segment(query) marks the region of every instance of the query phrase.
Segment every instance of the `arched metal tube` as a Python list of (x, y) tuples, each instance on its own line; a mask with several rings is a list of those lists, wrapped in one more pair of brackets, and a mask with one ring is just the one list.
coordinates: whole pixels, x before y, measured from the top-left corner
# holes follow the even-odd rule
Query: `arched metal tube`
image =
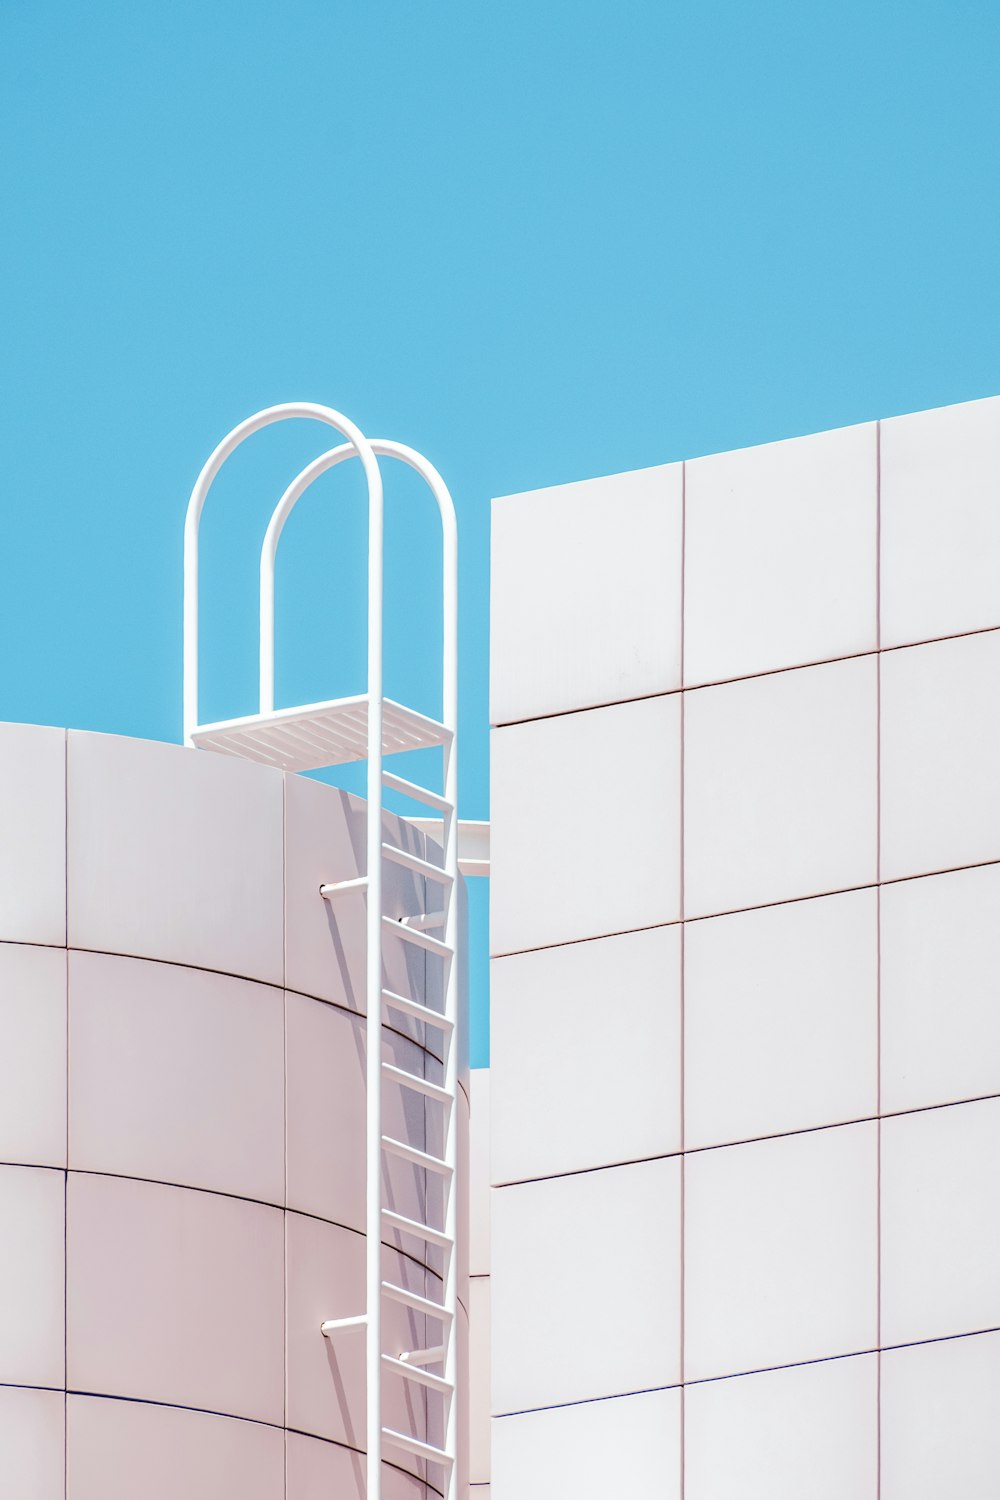
[[(314, 403), (283, 403), (262, 410), (239, 424), (218, 444), (198, 476), (187, 507), (184, 536), (183, 679), (183, 729), (185, 744), (192, 744), (191, 735), (198, 725), (199, 629), (199, 529), (202, 510), (213, 481), (228, 458), (251, 434), (277, 421), (300, 418), (320, 421), (345, 436), (362, 463), (368, 487), (369, 513), (369, 583), (370, 607), (373, 584), (378, 603), (378, 618), (381, 622), (382, 535), (383, 495), (381, 476), (372, 446), (352, 421), (332, 408)], [(381, 633), (369, 631), (369, 692), (381, 696)]]
[[(452, 498), (440, 474), (431, 463), (414, 449), (391, 440), (369, 439), (370, 447), (376, 455), (395, 459), (408, 465), (422, 477), (434, 496), (441, 517), (443, 550), (443, 679), (442, 723), (454, 733), (457, 728), (457, 522)], [(259, 663), (260, 713), (274, 711), (274, 656), (275, 564), (278, 542), (291, 511), (315, 481), (335, 466), (358, 453), (352, 441), (321, 455), (300, 472), (284, 492), (270, 519), (262, 546), (260, 562)]]

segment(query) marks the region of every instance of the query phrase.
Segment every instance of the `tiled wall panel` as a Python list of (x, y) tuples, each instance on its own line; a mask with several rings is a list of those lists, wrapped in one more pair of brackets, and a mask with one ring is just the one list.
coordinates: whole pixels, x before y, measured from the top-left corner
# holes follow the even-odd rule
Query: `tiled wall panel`
[[(322, 1320), (364, 1308), (364, 1089), (363, 944), (356, 931), (364, 906), (331, 914), (318, 885), (364, 864), (363, 806), (333, 788), (222, 757), (108, 736), (71, 733), (55, 730), (3, 724), (0, 738), (0, 918), (0, 1493), (24, 1500), (240, 1495), (248, 1500), (316, 1500), (328, 1494), (364, 1496), (363, 1342), (353, 1336), (335, 1347), (320, 1334)], [(441, 1080), (440, 1034), (404, 1020), (384, 1037), (384, 1057), (420, 1076)], [(441, 1252), (411, 1239), (384, 1249), (384, 1275), (423, 1294), (440, 1289)], [(442, 1428), (420, 1387), (386, 1380), (386, 1420), (439, 1442)], [(429, 1143), (426, 1100), (392, 1082), (385, 1087), (385, 1128), (419, 1148)], [(427, 962), (390, 942), (385, 979), (393, 988), (433, 1002), (437, 988)], [(433, 1223), (442, 1208), (416, 1187), (417, 1170), (399, 1163), (385, 1183), (390, 1205)], [(416, 1500), (432, 1491), (418, 1458), (385, 1463), (380, 1493), (388, 1500)], [(423, 881), (400, 869), (386, 881), (391, 915), (427, 910)], [(429, 1344), (423, 1318), (391, 1306), (385, 1319), (390, 1344), (400, 1350)], [(461, 1366), (468, 1353), (465, 1239), (458, 1255)], [(468, 1103), (459, 1091), (459, 1196), (466, 1198)], [(386, 836), (424, 854), (424, 837), (386, 813)]]
[(997, 1163), (1000, 1138), (1000, 1097), (987, 1100), (897, 1116), (882, 1121), (882, 1342), (894, 1344), (1000, 1327), (1000, 1170)]
[(490, 1215), (491, 1193), (490, 1158), (491, 1130), (491, 1077), (489, 1069), (475, 1069), (470, 1074), (471, 1098), (469, 1146), (470, 1154), (469, 1212), (470, 1218), (469, 1243), (469, 1271), (471, 1276), (488, 1276), (490, 1272)]
[(831, 1500), (875, 1500), (878, 1493), (877, 1428), (877, 1360), (873, 1354), (694, 1384), (685, 1389), (685, 1500)]
[[(287, 991), (285, 1063), (287, 1086), (287, 1206), (362, 1231), (365, 1223), (365, 1162), (361, 1151), (346, 1149), (363, 1115), (365, 1096), (366, 1035), (364, 1022), (343, 1009)], [(383, 1122), (386, 1133), (422, 1148), (426, 1147), (425, 1107), (421, 1096), (387, 1083), (383, 1092)], [(425, 1174), (411, 1164), (388, 1157), (383, 1170), (385, 1203), (408, 1218), (421, 1217), (427, 1208)], [(383, 1055), (386, 1061), (421, 1076), (425, 1073), (423, 1054), (416, 1044), (397, 1034), (385, 1033)]]
[(875, 660), (868, 657), (764, 676), (686, 693), (684, 711), (684, 914), (695, 917), (870, 884), (876, 877), (877, 831), (877, 689)]
[(570, 1175), (510, 1187), (494, 1193), (492, 1245), (493, 1413), (505, 1413), (674, 1384), (679, 1380), (680, 1308), (676, 1294), (680, 1265), (680, 1164), (669, 1159)]
[(66, 734), (62, 729), (0, 723), (0, 911), (3, 915), (2, 940), (45, 945), (63, 945), (66, 941)]
[(680, 1149), (680, 930), (672, 925), (510, 956), (493, 962), (491, 986), (491, 1036), (493, 1136), (492, 1175), (497, 1184), (666, 1155)]
[[(357, 1336), (349, 1343), (342, 1339), (336, 1353), (330, 1342), (314, 1335), (324, 1320), (353, 1316), (364, 1306), (364, 1238), (295, 1212), (286, 1216), (285, 1243), (287, 1369), (286, 1374), (286, 1410), (288, 1427), (357, 1448), (364, 1448), (365, 1421), (364, 1408), (364, 1338)], [(383, 1418), (387, 1426), (427, 1438), (426, 1404), (422, 1387), (396, 1379), (383, 1381)], [(387, 1300), (382, 1308), (385, 1345), (403, 1350), (427, 1347), (428, 1328), (424, 1317)], [(427, 1273), (420, 1264), (383, 1247), (383, 1279), (423, 1296), (432, 1295)], [(419, 1461), (400, 1457), (400, 1466), (410, 1469)]]
[(65, 1500), (65, 1395), (59, 1391), (0, 1386), (0, 1453), (3, 1457), (2, 1484), (12, 1500)]
[(70, 1175), (67, 1214), (67, 1346), (69, 1386), (73, 1389), (211, 1410), (281, 1425), (283, 1416), (282, 1355), (283, 1260), (282, 1213), (277, 1209), (216, 1194), (104, 1176), (75, 1173)]
[(721, 1144), (865, 1118), (876, 1114), (878, 969), (877, 899), (873, 889), (810, 899), (688, 923), (684, 934), (685, 1138), (688, 1148)]
[[(288, 776), (284, 782), (285, 938), (285, 981), (288, 988), (362, 1013), (365, 1008), (366, 958), (364, 919), (366, 897), (360, 892), (341, 896), (335, 904), (321, 899), (318, 894), (321, 884), (352, 879), (366, 872), (366, 809), (362, 800), (333, 792), (328, 786), (303, 776)], [(383, 943), (384, 984), (399, 994), (419, 999), (425, 992), (435, 963), (414, 945), (387, 937)], [(383, 861), (383, 909), (386, 915), (397, 917), (428, 909), (425, 881), (393, 862)], [(391, 813), (384, 813), (383, 824), (386, 840), (420, 856), (426, 854), (424, 837)], [(394, 1024), (430, 1050), (440, 1050), (439, 1033), (424, 1034), (419, 1024), (394, 1017)]]
[(682, 471), (679, 464), (597, 479), (500, 501), (493, 508), (492, 553), (495, 577), (517, 579), (515, 588), (499, 588), (492, 594), (492, 637), (491, 722), (501, 724), (670, 691), (680, 686)]
[(881, 664), (881, 835), (882, 877), (891, 879), (994, 860), (1000, 855), (1000, 784), (995, 751), (1000, 735), (1000, 630), (884, 653)]
[(471, 1103), (469, 1133), (470, 1170), (469, 1175), (469, 1279), (468, 1286), (469, 1384), (467, 1413), (469, 1436), (469, 1458), (470, 1500), (487, 1500), (491, 1466), (491, 1202), (493, 1194), (490, 1177), (491, 1101), (490, 1069), (474, 1069), (470, 1075)]
[(64, 1295), (65, 1239), (65, 1173), (56, 1170), (0, 1165), (0, 1384), (63, 1387), (65, 1373)]
[(70, 1030), (70, 1166), (77, 1170), (143, 1177), (281, 1204), (284, 1190), (284, 998), (281, 990), (213, 972), (98, 953), (72, 952), (69, 956)]
[(945, 1496), (961, 1496), (963, 1500), (991, 1500), (997, 1493), (1000, 1463), (1000, 1333), (991, 1333), (888, 1350), (882, 1356), (881, 1386), (882, 1500), (939, 1500)]
[(991, 865), (887, 885), (881, 892), (881, 1014), (882, 1104), (887, 1113), (1000, 1094), (1000, 864)]
[(869, 1122), (811, 1133), (791, 1134), (774, 1139), (690, 1154), (685, 1164), (685, 1379), (697, 1380), (870, 1349), (876, 1345), (877, 1201), (877, 1144), (875, 1123)]
[[(355, 1450), (290, 1431), (286, 1435), (286, 1500), (367, 1500), (364, 1457)], [(424, 1483), (388, 1462), (383, 1462), (380, 1500), (424, 1500), (434, 1493)]]
[(279, 1428), (210, 1413), (137, 1402), (70, 1395), (67, 1404), (67, 1443), (68, 1473), (67, 1500), (179, 1500), (217, 1500), (230, 1496), (245, 1500), (285, 1500), (284, 1433)]
[(283, 777), (276, 769), (219, 755), (192, 753), (176, 746), (71, 731), (68, 756), (68, 889), (70, 946), (158, 959), (234, 973), (280, 985), (283, 981), (282, 888)]
[(1000, 397), (993, 398), (894, 418), (881, 423), (881, 595), (882, 645), (892, 646), (1000, 625)]
[[(645, 477), (498, 501), (494, 510), (493, 771), (493, 1480), (497, 1500), (544, 1493), (675, 1493), (669, 1424), (633, 1428), (627, 1449), (601, 1434), (645, 1391), (666, 1401), (684, 1379), (681, 1500), (990, 1498), (1000, 1491), (995, 1388), (1000, 1248), (996, 1162), (1000, 1139), (1000, 777), (1000, 398), (685, 463), (680, 594), (667, 505), (651, 519)], [(607, 629), (573, 614), (573, 582), (550, 570), (527, 645), (512, 649), (526, 577), (542, 583), (554, 557), (590, 548), (602, 525), (609, 539), (644, 537), (644, 577), (659, 566), (661, 619), (653, 625), (642, 596)], [(663, 622), (681, 604), (680, 676), (635, 689), (630, 659), (670, 661), (674, 641)], [(600, 1184), (635, 1170), (647, 1173), (639, 1196), (603, 1197)], [(559, 698), (564, 630), (573, 634), (575, 665)], [(617, 705), (606, 696), (615, 652), (625, 680)], [(681, 1205), (684, 1256), (672, 1261), (672, 1221)], [(529, 709), (510, 708), (522, 675)]]
[(489, 1482), (491, 1468), (490, 1379), (491, 1359), (491, 1330), (490, 1277), (476, 1275), (469, 1282), (469, 1330), (470, 1348), (468, 1406), (470, 1437), (469, 1464), (470, 1480), (474, 1483)]
[(0, 1139), (3, 1159), (21, 1164), (65, 1167), (67, 1148), (67, 957), (64, 949), (0, 942)]
[(873, 650), (876, 645), (876, 561), (877, 439), (875, 423), (698, 459), (686, 464), (684, 681), (689, 685), (723, 680)]
[(492, 1486), (495, 1495), (519, 1496), (519, 1500), (551, 1500), (555, 1496), (572, 1496), (574, 1500), (605, 1500), (611, 1496), (656, 1496), (658, 1500), (680, 1500), (680, 1390), (673, 1389), (547, 1409), (502, 1418), (494, 1423), (494, 1470)]
[(659, 924), (678, 918), (680, 895), (680, 706), (677, 696), (665, 696), (497, 729), (492, 737), (494, 807), (491, 840), (491, 952), (503, 954)]

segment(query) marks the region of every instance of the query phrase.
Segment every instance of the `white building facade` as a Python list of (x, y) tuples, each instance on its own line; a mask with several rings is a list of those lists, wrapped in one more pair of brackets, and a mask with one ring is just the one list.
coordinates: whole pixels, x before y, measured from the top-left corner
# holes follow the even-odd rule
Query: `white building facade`
[[(371, 443), (350, 420), (330, 407), (290, 402), (260, 411), (229, 432), (203, 466), (188, 504), (184, 541), (184, 748), (39, 726), (0, 724), (0, 1492), (20, 1500), (320, 1500), (320, 1496), (456, 1500), (467, 1492), (468, 1140), (464, 911), (457, 815), (457, 542), (453, 504), (439, 473), (417, 452), (386, 439)], [(212, 483), (229, 455), (264, 426), (308, 419), (343, 439), (300, 472), (278, 500), (261, 547), (259, 711), (208, 725), (198, 718), (199, 517)], [(274, 699), (274, 562), (285, 520), (316, 478), (349, 459), (362, 464), (369, 501), (366, 692), (280, 709)], [(437, 507), (442, 550), (442, 708), (436, 719), (386, 698), (382, 686), (383, 482), (379, 458), (399, 461), (422, 476)], [(366, 801), (300, 774), (366, 761)], [(417, 749), (430, 753), (438, 787), (400, 777), (384, 759)], [(385, 790), (434, 817), (399, 816), (384, 806)]]
[[(493, 516), (491, 1070), (467, 1070), (461, 872), (487, 867), (482, 824), (462, 861), (450, 687), (439, 725), (383, 698), (379, 658), (364, 698), (275, 711), (263, 651), (261, 714), (190, 731), (188, 748), (34, 726), (0, 725), (0, 1493), (21, 1500), (376, 1500), (591, 1500), (648, 1495), (671, 1500), (994, 1500), (1000, 1490), (1000, 627), (1000, 398), (495, 501)], [(380, 765), (423, 733), (442, 754), (442, 791), (415, 786)], [(376, 460), (420, 455), (357, 435), (304, 470), (279, 504), (279, 520), (311, 478), (350, 455)], [(369, 755), (368, 803), (296, 773)], [(381, 785), (438, 813), (432, 822), (382, 809)], [(375, 506), (370, 577), (380, 598), (381, 522)], [(368, 1053), (373, 996), (381, 1045)]]
[[(365, 862), (365, 804), (332, 787), (269, 767), (180, 747), (34, 726), (0, 725), (0, 1421), (0, 1495), (25, 1500), (318, 1500), (366, 1496), (364, 1336), (348, 1331), (335, 1345), (320, 1332), (325, 1319), (354, 1316), (365, 1307), (365, 934), (363, 894), (345, 896), (334, 913), (318, 893), (324, 881), (356, 879)], [(381, 1030), (385, 1063), (435, 1083), (443, 1076), (439, 1034), (399, 1014)], [(419, 1298), (433, 1298), (442, 1284), (441, 1254), (416, 1252), (410, 1236), (386, 1230), (382, 1246), (383, 1275)], [(384, 1128), (417, 1153), (437, 1149), (435, 1111), (407, 1089), (385, 1088)], [(398, 994), (432, 1005), (441, 993), (430, 957), (395, 938), (385, 946), (386, 979)], [(387, 1377), (382, 1398), (387, 1421), (440, 1442), (438, 1414), (421, 1390)], [(390, 1500), (426, 1500), (441, 1493), (439, 1478), (419, 1456), (385, 1454), (381, 1493)], [(433, 1212), (424, 1176), (415, 1164), (395, 1158), (385, 1164), (385, 1200), (411, 1222)], [(424, 879), (392, 865), (383, 898), (394, 918), (427, 909)], [(426, 1316), (391, 1302), (384, 1315), (386, 1343), (400, 1351), (427, 1343)], [(420, 858), (430, 852), (428, 840), (387, 813), (384, 834)], [(467, 1077), (457, 1092), (459, 1130), (468, 1130)], [(459, 1336), (465, 1348), (465, 1263), (460, 1277)]]
[(983, 1500), (1000, 1492), (1000, 705), (1000, 400), (989, 400), (496, 501), (492, 510), (492, 1068), (473, 1096), (490, 1094), (491, 1259), (473, 1257), (473, 1302), (492, 1300), (491, 1445), (485, 1433), (482, 1374), (472, 1452), (476, 1500), (657, 1495), (662, 1500)]

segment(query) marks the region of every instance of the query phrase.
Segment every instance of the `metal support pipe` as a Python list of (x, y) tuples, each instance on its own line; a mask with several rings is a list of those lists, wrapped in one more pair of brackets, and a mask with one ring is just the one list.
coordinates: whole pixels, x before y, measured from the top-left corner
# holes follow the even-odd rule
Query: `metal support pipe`
[(337, 1332), (366, 1326), (367, 1318), (365, 1314), (339, 1319), (327, 1320), (322, 1323), (320, 1330), (323, 1336), (329, 1338)]
[[(380, 485), (377, 505), (369, 492), (368, 581), (368, 630), (367, 899), (366, 1068), (366, 1272), (367, 1294), (366, 1356), (367, 1374), (367, 1500), (381, 1500), (382, 1410), (381, 1396), (382, 1344), (381, 1254), (382, 1025), (382, 857), (383, 659), (383, 505)], [(273, 619), (271, 641), (273, 695)]]

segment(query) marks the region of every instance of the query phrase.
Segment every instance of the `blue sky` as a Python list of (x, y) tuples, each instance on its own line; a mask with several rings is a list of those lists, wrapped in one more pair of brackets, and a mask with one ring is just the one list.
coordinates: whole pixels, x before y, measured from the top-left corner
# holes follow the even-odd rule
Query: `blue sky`
[[(1000, 9), (993, 0), (890, 3), (676, 0), (485, 5), (474, 0), (281, 0), (52, 3), (6, 0), (0, 10), (0, 448), (5, 574), (0, 600), (0, 714), (170, 740), (180, 738), (180, 543), (184, 504), (199, 465), (220, 436), (244, 415), (275, 400), (312, 399), (340, 406), (370, 433), (413, 443), (438, 463), (457, 496), (462, 540), (462, 815), (486, 818), (489, 497), (1000, 392), (1000, 217)], [(358, 482), (341, 471), (300, 507), (284, 541), (278, 580), (281, 702), (360, 688), (363, 523)], [(296, 465), (326, 445), (306, 428), (265, 435), (240, 457), (205, 514), (205, 715), (253, 709), (255, 559), (268, 512)], [(387, 691), (433, 707), (435, 530), (415, 488), (396, 475), (389, 498)], [(481, 956), (475, 967), (474, 1060), (486, 1061), (486, 983)], [(475, 933), (484, 946), (483, 892), (476, 892)]]

